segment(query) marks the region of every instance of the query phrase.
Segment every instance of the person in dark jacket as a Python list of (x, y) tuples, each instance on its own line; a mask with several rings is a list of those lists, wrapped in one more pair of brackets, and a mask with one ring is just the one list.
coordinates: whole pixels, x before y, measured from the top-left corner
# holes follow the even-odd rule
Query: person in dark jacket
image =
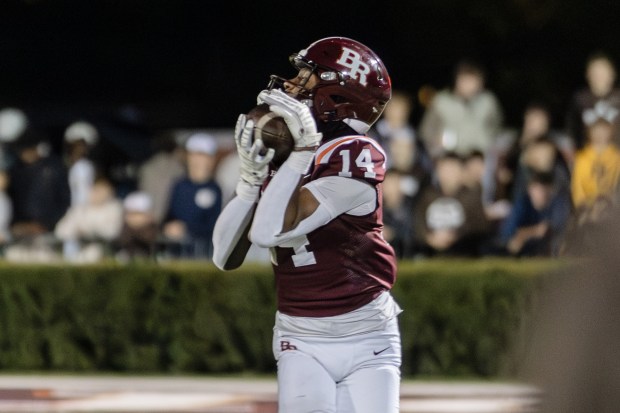
[(39, 132), (33, 129), (29, 129), (13, 144), (18, 160), (9, 172), (10, 178), (9, 194), (12, 200), (14, 212), (11, 230), (14, 240), (31, 239), (39, 235), (50, 233), (54, 230), (56, 224), (66, 212), (70, 204), (70, 192), (66, 168), (59, 157), (51, 153), (44, 136)]
[[(171, 252), (175, 255), (194, 258), (206, 258), (211, 257), (213, 229), (222, 207), (222, 193), (221, 189), (214, 179), (215, 156), (217, 149), (216, 141), (212, 136), (202, 133), (196, 133), (188, 138), (185, 146), (187, 154), (187, 171), (186, 176), (178, 180), (172, 188), (167, 216), (163, 228), (163, 234), (170, 247), (176, 247)], [(178, 247), (181, 251), (173, 251)]]

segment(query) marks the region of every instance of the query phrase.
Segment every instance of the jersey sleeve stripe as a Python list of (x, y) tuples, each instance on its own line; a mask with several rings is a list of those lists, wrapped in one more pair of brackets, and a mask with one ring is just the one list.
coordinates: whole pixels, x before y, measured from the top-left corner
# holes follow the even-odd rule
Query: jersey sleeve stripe
[(315, 159), (315, 166), (324, 163), (328, 163), (331, 156), (335, 149), (341, 145), (349, 143), (356, 140), (366, 142), (370, 144), (376, 148), (383, 156), (384, 160), (384, 166), (387, 158), (385, 152), (381, 146), (374, 140), (366, 136), (352, 136), (340, 138), (332, 142), (328, 142), (318, 149)]
[(329, 145), (322, 149), (320, 148), (316, 156), (316, 160), (315, 164), (317, 165), (323, 163), (323, 158), (327, 162), (333, 151), (340, 145), (344, 143), (356, 139), (353, 137), (347, 137), (336, 140), (336, 142), (328, 143)]

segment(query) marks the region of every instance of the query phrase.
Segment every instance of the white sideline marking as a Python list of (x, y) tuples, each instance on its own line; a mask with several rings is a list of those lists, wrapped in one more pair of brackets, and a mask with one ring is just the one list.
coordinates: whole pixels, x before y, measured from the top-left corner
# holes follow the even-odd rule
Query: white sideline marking
[(478, 399), (474, 400), (468, 399), (458, 399), (442, 400), (438, 399), (416, 400), (401, 400), (400, 407), (401, 413), (528, 413), (537, 411), (534, 407), (535, 403), (534, 400), (520, 399)]
[(180, 393), (168, 394), (139, 392), (141, 393), (132, 393), (100, 394), (94, 397), (88, 399), (64, 401), (54, 403), (56, 409), (69, 409), (73, 411), (124, 411), (122, 412), (133, 411), (167, 412), (178, 410), (197, 408), (213, 407), (247, 400), (247, 398), (226, 394), (204, 394)]

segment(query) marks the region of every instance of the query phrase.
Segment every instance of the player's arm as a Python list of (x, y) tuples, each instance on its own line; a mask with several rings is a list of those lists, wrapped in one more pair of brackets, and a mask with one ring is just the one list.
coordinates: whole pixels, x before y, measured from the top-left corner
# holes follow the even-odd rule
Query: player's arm
[[(298, 221), (306, 215), (312, 216), (317, 227), (325, 223), (327, 217), (323, 216), (319, 203), (308, 191), (299, 187), (300, 181), (312, 158), (313, 152), (293, 152), (287, 160), (273, 177), (263, 194), (257, 207), (250, 234), (250, 238), (252, 242), (262, 247), (272, 247), (280, 244), (279, 237), (282, 233), (298, 225)], [(293, 164), (299, 163), (298, 168)]]
[[(349, 178), (330, 176), (313, 181), (301, 188), (296, 188), (290, 193), (291, 198), (287, 198), (286, 192), (292, 188), (285, 185), (274, 185), (273, 179), (265, 192), (257, 208), (250, 236), (253, 242), (263, 247), (271, 247), (285, 243), (297, 237), (305, 235), (326, 224), (338, 216), (345, 213), (361, 216), (373, 212), (377, 204), (377, 192), (371, 185), (365, 182)], [(282, 176), (290, 174), (285, 172)]]
[(236, 196), (230, 201), (219, 215), (214, 228), (213, 241), (214, 248), (213, 261), (216, 266), (223, 270), (230, 270), (236, 268), (242, 264), (251, 245), (248, 235), (259, 196), (260, 187), (268, 175), (268, 164), (274, 153), (273, 149), (269, 149), (264, 156), (259, 154), (265, 149), (260, 140), (253, 141), (253, 121), (246, 121), (245, 115), (240, 115), (235, 130), (235, 140), (240, 161), (240, 178), (236, 188)]
[[(366, 181), (338, 176), (326, 176), (309, 182), (294, 193), (286, 209), (281, 229), (282, 234), (293, 231), (291, 234), (296, 236), (306, 234), (330, 221), (340, 215), (345, 214), (360, 216), (370, 214), (377, 208), (377, 190)], [(272, 198), (265, 198), (265, 204), (269, 207), (267, 199)], [(322, 220), (317, 219), (320, 215)]]
[(298, 236), (304, 235), (326, 224), (337, 216), (356, 207), (358, 203), (372, 202), (372, 209), (376, 204), (376, 190), (364, 182), (344, 178), (332, 177), (323, 179), (318, 183), (312, 183), (305, 187), (299, 187), (301, 179), (308, 169), (321, 138), (320, 134), (316, 132), (316, 126), (308, 108), (304, 105), (285, 95), (274, 92), (270, 95), (264, 96), (263, 100), (271, 104), (271, 110), (281, 115), (287, 122), (295, 140), (296, 149), (278, 171), (265, 191), (258, 206), (249, 238), (258, 245), (265, 247), (276, 246)]
[(257, 202), (247, 200), (237, 195), (228, 203), (219, 216), (215, 225), (213, 237), (213, 247), (214, 245), (213, 260), (214, 264), (221, 270), (231, 270), (240, 266), (243, 262), (251, 244), (248, 238), (249, 229), (251, 225), (256, 203)]
[(289, 157), (279, 169), (266, 189), (259, 203), (250, 235), (252, 242), (265, 247), (277, 245), (273, 240), (276, 235), (282, 233), (283, 229), (292, 227), (305, 215), (315, 215), (320, 205), (312, 196), (299, 188), (300, 181), (307, 171), (322, 138), (322, 134), (318, 133), (316, 124), (308, 107), (295, 99), (278, 90), (264, 91), (259, 94), (258, 100), (270, 105), (270, 110), (284, 119), (295, 141), (294, 150)]

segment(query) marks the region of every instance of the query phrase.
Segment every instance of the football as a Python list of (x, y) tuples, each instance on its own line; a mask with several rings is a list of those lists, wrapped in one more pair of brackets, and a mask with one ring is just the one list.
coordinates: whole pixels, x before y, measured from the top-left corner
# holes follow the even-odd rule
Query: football
[(272, 162), (277, 168), (284, 163), (290, 154), (294, 147), (294, 140), (283, 118), (270, 111), (268, 104), (260, 104), (248, 112), (247, 118), (254, 120), (254, 135), (255, 139), (261, 139), (267, 148), (273, 148), (275, 152)]

